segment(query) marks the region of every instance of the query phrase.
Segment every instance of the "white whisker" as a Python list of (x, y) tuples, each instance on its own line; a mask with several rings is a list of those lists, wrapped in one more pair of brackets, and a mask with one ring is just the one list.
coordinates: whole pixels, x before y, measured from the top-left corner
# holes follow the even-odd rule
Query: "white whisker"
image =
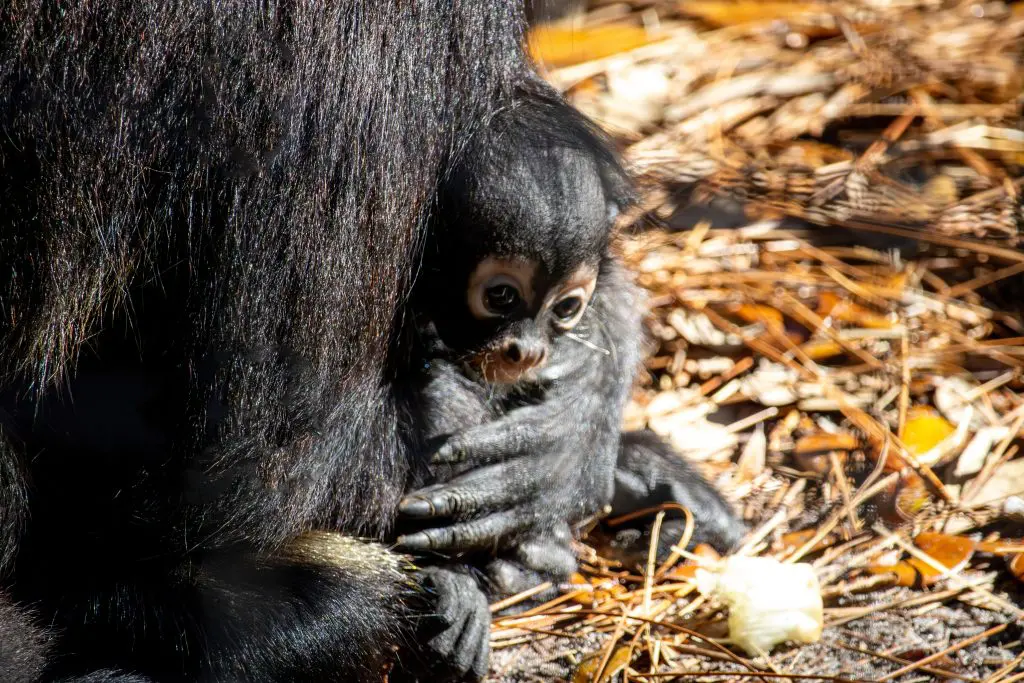
[(597, 351), (606, 355), (611, 355), (611, 350), (603, 348), (584, 338), (572, 333), (566, 332), (564, 336), (572, 340), (582, 344), (592, 350)]

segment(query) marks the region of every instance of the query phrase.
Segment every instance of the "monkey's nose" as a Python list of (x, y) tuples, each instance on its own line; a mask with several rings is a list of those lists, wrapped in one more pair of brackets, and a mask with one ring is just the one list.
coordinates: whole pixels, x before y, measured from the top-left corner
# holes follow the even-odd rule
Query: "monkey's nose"
[(525, 369), (536, 367), (541, 365), (546, 361), (547, 353), (546, 345), (525, 343), (523, 341), (511, 340), (503, 346), (502, 353), (505, 359), (509, 362)]

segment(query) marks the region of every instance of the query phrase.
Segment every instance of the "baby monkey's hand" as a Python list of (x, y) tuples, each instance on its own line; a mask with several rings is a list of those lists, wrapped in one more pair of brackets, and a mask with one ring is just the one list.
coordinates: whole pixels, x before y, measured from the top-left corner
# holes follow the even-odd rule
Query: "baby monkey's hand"
[(452, 552), (506, 549), (524, 537), (591, 514), (610, 497), (616, 434), (600, 439), (555, 405), (548, 404), (519, 408), (498, 420), (465, 430), (449, 438), (436, 454), (434, 463), (471, 462), (474, 468), (446, 482), (425, 487), (405, 496), (398, 507), (402, 515), (421, 521), (448, 520), (449, 524), (401, 536), (397, 542), (408, 550)]

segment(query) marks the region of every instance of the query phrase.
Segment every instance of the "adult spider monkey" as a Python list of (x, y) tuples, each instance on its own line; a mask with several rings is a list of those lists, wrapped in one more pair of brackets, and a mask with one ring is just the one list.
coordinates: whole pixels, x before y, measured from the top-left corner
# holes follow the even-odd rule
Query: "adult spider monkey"
[(0, 11), (0, 319), (4, 489), (29, 492), (2, 500), (20, 533), (4, 540), (9, 595), (52, 633), (42, 675), (46, 680), (114, 668), (163, 680), (377, 680), (407, 630), (413, 577), (396, 554), (353, 537), (382, 539), (394, 520), (409, 466), (395, 387), (404, 383), (398, 325), (426, 230), (433, 197), (457, 150), (487, 116), (510, 102), (517, 82), (534, 77), (521, 49), (521, 10), (515, 3), (231, 0), (204, 3), (113, 0), (13, 0)]

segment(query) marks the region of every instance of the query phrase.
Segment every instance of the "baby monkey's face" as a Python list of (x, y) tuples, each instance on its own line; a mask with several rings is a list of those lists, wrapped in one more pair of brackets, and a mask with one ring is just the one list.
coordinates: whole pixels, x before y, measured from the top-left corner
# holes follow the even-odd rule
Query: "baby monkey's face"
[(571, 331), (584, 316), (596, 286), (598, 274), (598, 263), (584, 263), (560, 276), (550, 276), (531, 259), (488, 256), (480, 261), (470, 275), (466, 292), (466, 302), (471, 319), (468, 326), (476, 328), (474, 348), (465, 360), (486, 380), (495, 383), (513, 383), (534, 377), (547, 361), (553, 340), (558, 336)]

